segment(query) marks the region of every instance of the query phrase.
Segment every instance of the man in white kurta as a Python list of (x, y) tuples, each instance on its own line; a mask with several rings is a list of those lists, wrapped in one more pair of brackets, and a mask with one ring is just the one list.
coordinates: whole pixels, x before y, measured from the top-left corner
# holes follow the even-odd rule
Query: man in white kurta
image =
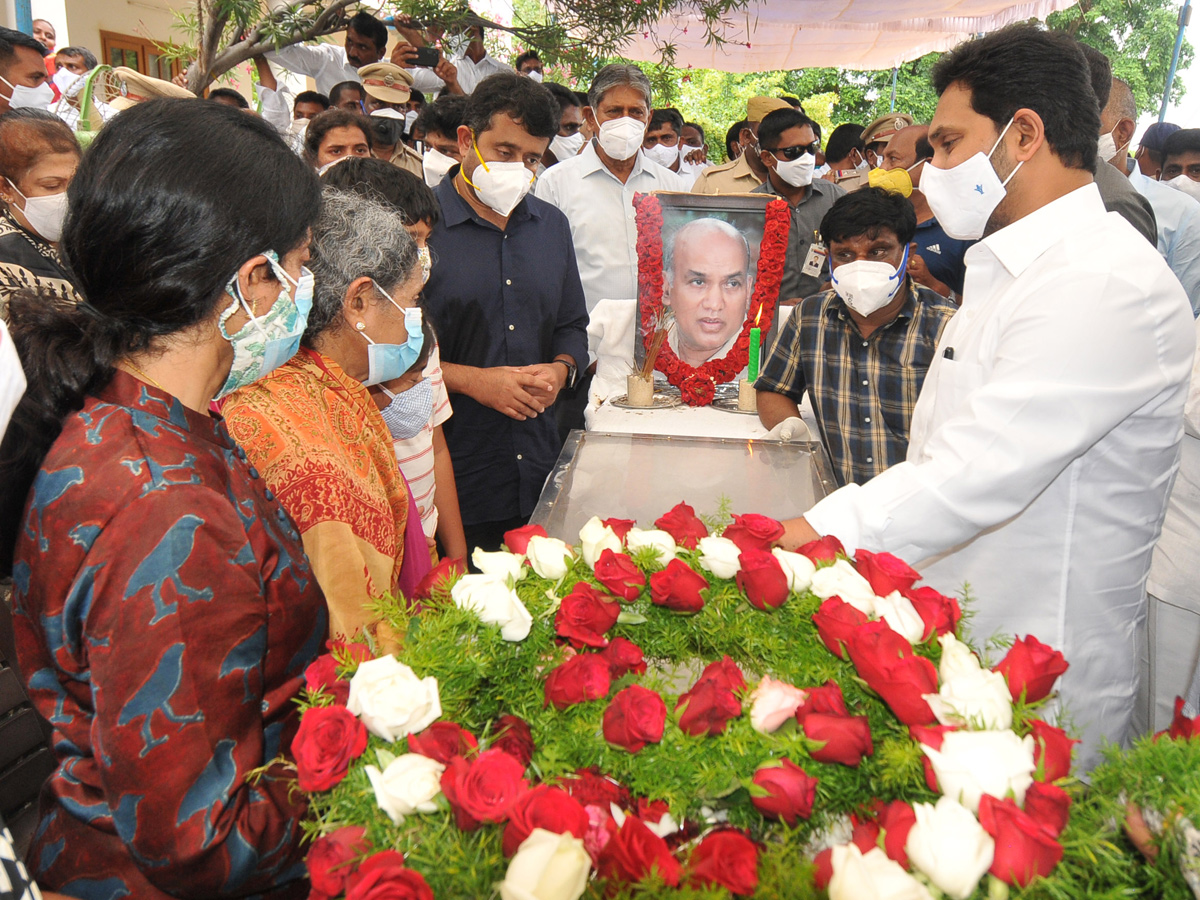
[[(1136, 632), (1145, 615), (1145, 580), (1180, 452), (1182, 412), (1195, 342), (1187, 296), (1162, 259), (1119, 215), (1107, 213), (1083, 157), (1066, 166), (1049, 144), (1034, 98), (1016, 98), (1013, 124), (997, 142), (1002, 126), (974, 111), (966, 84), (938, 85), (943, 95), (931, 129), (935, 166), (949, 170), (977, 151), (987, 154), (1000, 180), (1012, 177), (978, 244), (968, 250), (963, 306), (945, 329), (914, 411), (908, 457), (865, 484), (842, 487), (788, 527), (794, 542), (818, 533), (836, 535), (848, 547), (893, 552), (922, 571), (928, 584), (950, 593), (969, 583), (975, 601), (969, 630), (979, 644), (995, 633), (1033, 636), (1062, 650), (1071, 666), (1059, 684), (1059, 701), (1084, 739), (1076, 760), (1084, 772), (1097, 763), (1102, 740), (1125, 740), (1137, 685)], [(1067, 74), (1043, 78), (1061, 92)]]

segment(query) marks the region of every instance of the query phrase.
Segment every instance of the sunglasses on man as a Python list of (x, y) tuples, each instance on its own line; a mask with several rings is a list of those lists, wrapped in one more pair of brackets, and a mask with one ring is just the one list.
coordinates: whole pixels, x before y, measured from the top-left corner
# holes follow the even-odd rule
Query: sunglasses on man
[(806, 154), (816, 155), (819, 150), (819, 144), (815, 142), (803, 145), (797, 145), (772, 149), (763, 148), (778, 158), (787, 161), (792, 161)]

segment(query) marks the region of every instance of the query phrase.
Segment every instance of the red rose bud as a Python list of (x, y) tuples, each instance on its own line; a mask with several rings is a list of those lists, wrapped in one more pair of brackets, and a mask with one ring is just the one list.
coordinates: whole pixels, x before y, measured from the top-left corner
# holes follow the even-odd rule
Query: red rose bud
[(322, 691), (334, 697), (336, 703), (345, 707), (348, 699), (349, 681), (338, 677), (337, 673), (338, 661), (333, 655), (328, 653), (321, 655), (309, 665), (305, 671), (306, 686), (309, 691), (316, 692)]
[(397, 851), (385, 850), (370, 857), (361, 864), (356, 872), (348, 880), (345, 900), (434, 900), (433, 892), (420, 874), (404, 865), (404, 856)]
[(344, 666), (356, 665), (369, 660), (373, 658), (373, 653), (367, 645), (362, 643), (336, 640), (328, 640), (325, 645), (331, 654)]
[(502, 750), (515, 758), (524, 767), (528, 766), (533, 756), (535, 745), (529, 725), (520, 717), (513, 715), (502, 715), (493, 723), (489, 738), (489, 748)]
[(765, 796), (751, 796), (751, 803), (761, 814), (770, 819), (779, 819), (794, 827), (799, 819), (808, 819), (812, 812), (818, 780), (810, 776), (799, 766), (785, 757), (778, 764), (768, 763), (761, 766), (754, 773), (753, 784), (769, 793)]
[(504, 533), (503, 541), (508, 550), (515, 554), (526, 554), (530, 539), (535, 536), (548, 537), (548, 533), (541, 525), (533, 524), (528, 524), (519, 528), (510, 530)]
[(814, 563), (829, 562), (835, 561), (839, 554), (845, 555), (844, 547), (834, 535), (827, 535), (817, 540), (810, 542), (799, 548), (797, 552), (807, 557)]
[(436, 721), (419, 734), (410, 734), (407, 738), (407, 744), (410, 752), (425, 756), (446, 765), (456, 756), (470, 757), (478, 747), (478, 742), (475, 736), (456, 723), (445, 721)]
[(1173, 719), (1165, 734), (1170, 738), (1176, 740), (1185, 740), (1200, 735), (1200, 717), (1189, 718), (1183, 714), (1184, 698), (1176, 696)]
[(612, 803), (621, 808), (627, 808), (631, 802), (628, 790), (617, 782), (593, 769), (580, 769), (573, 775), (560, 779), (560, 786), (566, 790), (583, 806), (597, 806), (607, 811)]
[(859, 627), (850, 638), (846, 649), (859, 674), (866, 682), (887, 704), (902, 723), (908, 725), (932, 724), (937, 719), (922, 695), (938, 693), (938, 672), (930, 660), (914, 655), (910, 643), (882, 621), (873, 621)]
[(345, 892), (347, 879), (355, 870), (355, 860), (364, 855), (370, 850), (370, 843), (365, 838), (366, 828), (359, 826), (345, 826), (319, 838), (313, 843), (307, 854), (306, 861), (313, 891), (328, 897), (339, 897)]
[(920, 579), (920, 575), (906, 563), (889, 553), (872, 553), (863, 549), (857, 549), (855, 556), (855, 568), (869, 583), (877, 596), (886, 597), (894, 591), (904, 592)]
[(527, 791), (516, 800), (509, 811), (509, 820), (503, 833), (503, 853), (510, 858), (535, 828), (541, 828), (557, 834), (569, 833), (582, 840), (586, 835), (588, 827), (588, 816), (582, 805), (562, 788), (541, 784)]
[(1047, 877), (1063, 857), (1063, 848), (1045, 827), (1025, 813), (1010, 798), (1000, 801), (986, 794), (980, 799), (979, 818), (981, 826), (995, 839), (995, 856), (989, 872), (1008, 884), (1025, 887), (1036, 877)]
[(616, 637), (611, 640), (607, 648), (601, 651), (599, 655), (608, 661), (611, 679), (616, 680), (631, 672), (641, 674), (645, 672), (647, 667), (641, 648), (633, 642), (621, 637)]
[(845, 647), (859, 626), (866, 624), (869, 620), (868, 616), (859, 610), (834, 595), (825, 600), (813, 616), (813, 620), (822, 641), (832, 653), (842, 659), (846, 659)]
[(638, 818), (647, 823), (656, 824), (669, 812), (669, 807), (664, 800), (650, 800), (643, 797), (638, 797), (634, 804), (633, 812)]
[(733, 515), (733, 523), (725, 528), (721, 535), (732, 541), (744, 552), (751, 549), (769, 551), (774, 543), (782, 537), (784, 532), (783, 524), (774, 519), (757, 514)]
[(505, 821), (511, 804), (525, 792), (528, 786), (524, 776), (524, 767), (510, 755), (498, 749), (488, 749), (469, 762), (461, 757), (453, 759), (442, 774), (441, 787), (454, 813), (459, 829), (466, 831), (474, 830), (482, 823), (497, 823)]
[(693, 508), (685, 503), (680, 503), (654, 522), (657, 529), (668, 532), (678, 545), (687, 549), (696, 549), (698, 539), (708, 536), (707, 526), (696, 516)]
[(464, 561), (460, 559), (443, 558), (439, 563), (430, 570), (418, 583), (413, 592), (414, 598), (418, 600), (428, 600), (433, 598), (435, 594), (448, 594), (454, 582), (460, 576), (466, 573), (466, 566)]
[(960, 607), (956, 598), (946, 596), (927, 585), (902, 591), (901, 594), (909, 600), (925, 625), (925, 631), (921, 640), (929, 640), (933, 634), (942, 635), (955, 631), (962, 616)]
[(692, 736), (715, 735), (723, 733), (729, 721), (741, 715), (742, 710), (741, 703), (733, 692), (716, 681), (701, 679), (693, 688), (680, 697), (676, 709), (684, 708), (678, 723), (681, 730)]
[(721, 659), (708, 664), (704, 669), (697, 681), (697, 685), (704, 681), (714, 681), (720, 685), (732, 691), (737, 692), (743, 691), (746, 687), (746, 681), (738, 666), (728, 655), (724, 655)]
[(567, 640), (577, 649), (587, 646), (601, 648), (609, 644), (605, 634), (616, 624), (620, 611), (620, 604), (611, 600), (586, 582), (578, 582), (570, 593), (563, 598), (555, 616), (556, 635)]
[(296, 734), (291, 743), (292, 754), (296, 761), (300, 790), (308, 792), (326, 791), (341, 782), (347, 774), (350, 763), (364, 752), (368, 738), (365, 726), (343, 706), (311, 707), (304, 711)]
[(723, 887), (736, 896), (751, 896), (758, 888), (758, 851), (754, 842), (741, 831), (730, 829), (724, 829), (709, 833), (692, 852), (689, 862), (690, 883)]
[(906, 850), (906, 844), (909, 832), (915, 823), (915, 813), (911, 805), (901, 800), (896, 800), (882, 807), (877, 817), (877, 822), (884, 837), (884, 850), (888, 857), (906, 869), (910, 866)]
[(705, 577), (692, 569), (680, 559), (672, 559), (663, 570), (654, 573), (650, 575), (651, 602), (677, 612), (694, 613), (702, 609), (705, 603), (700, 592), (709, 587), (709, 583)]
[(638, 882), (648, 877), (652, 871), (656, 871), (661, 879), (672, 888), (678, 886), (681, 872), (680, 864), (671, 853), (665, 841), (656, 835), (641, 821), (631, 814), (625, 820), (618, 832), (609, 840), (600, 853), (597, 865), (597, 871), (600, 877), (617, 881)]
[(1043, 826), (1055, 837), (1061, 834), (1068, 820), (1071, 798), (1064, 789), (1052, 784), (1035, 781), (1027, 790), (1024, 802), (1024, 812)]
[(561, 711), (575, 704), (602, 698), (607, 695), (611, 685), (608, 662), (600, 655), (591, 652), (574, 656), (550, 672), (545, 682), (545, 705), (553, 705)]
[(810, 756), (815, 760), (857, 767), (864, 756), (873, 754), (873, 745), (867, 716), (844, 717), (816, 713), (806, 716), (803, 725), (804, 733), (809, 740), (821, 745), (810, 751)]
[(639, 685), (631, 685), (618, 692), (611, 701), (603, 716), (603, 732), (605, 740), (632, 753), (637, 753), (648, 743), (658, 743), (662, 739), (667, 711), (665, 703), (657, 693)]
[(1014, 643), (1006, 656), (994, 669), (1004, 675), (1014, 702), (1020, 700), (1023, 694), (1026, 703), (1034, 703), (1048, 696), (1059, 676), (1069, 668), (1062, 653), (1042, 643), (1032, 636), (1027, 636), (1024, 640)]
[(796, 720), (802, 724), (805, 717), (810, 714), (815, 713), (843, 716), (849, 716), (840, 687), (836, 682), (830, 679), (823, 686), (807, 690), (807, 697), (795, 713)]
[[(909, 731), (914, 740), (940, 752), (943, 742), (944, 735), (951, 731), (960, 730), (958, 725), (921, 725), (919, 726), (910, 726)], [(926, 783), (931, 791), (940, 792), (939, 786), (931, 759), (923, 753), (922, 758)]]
[(789, 583), (787, 577), (775, 556), (768, 551), (755, 549), (741, 551), (739, 558), (741, 567), (735, 576), (737, 585), (746, 595), (747, 601), (756, 608), (766, 611), (776, 609), (786, 601), (789, 595)]
[(823, 850), (814, 857), (814, 883), (818, 890), (826, 891), (833, 875), (832, 860), (832, 846)]
[(1034, 751), (1035, 773), (1041, 773), (1040, 781), (1055, 782), (1069, 775), (1071, 770), (1072, 750), (1073, 745), (1081, 742), (1069, 737), (1066, 732), (1041, 720), (1034, 719), (1029, 721), (1034, 739)]
[(594, 567), (596, 578), (605, 588), (618, 597), (628, 602), (636, 600), (646, 583), (646, 578), (627, 555), (622, 553), (615, 553), (606, 547), (601, 553)]
[(602, 519), (602, 525), (609, 527), (623, 543), (628, 533), (636, 524), (635, 520), (615, 518)]

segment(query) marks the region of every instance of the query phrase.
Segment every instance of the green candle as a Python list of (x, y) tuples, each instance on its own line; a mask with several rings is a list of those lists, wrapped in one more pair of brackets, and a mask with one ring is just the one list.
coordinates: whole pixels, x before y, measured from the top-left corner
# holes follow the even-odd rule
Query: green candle
[(750, 336), (748, 370), (748, 380), (752, 385), (758, 377), (760, 362), (760, 352), (761, 330), (759, 327), (753, 327), (750, 332)]

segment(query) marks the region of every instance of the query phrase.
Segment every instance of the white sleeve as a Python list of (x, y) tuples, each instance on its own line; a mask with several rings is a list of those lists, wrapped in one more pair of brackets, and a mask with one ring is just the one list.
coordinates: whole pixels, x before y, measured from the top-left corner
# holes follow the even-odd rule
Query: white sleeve
[(268, 61), (279, 65), (296, 74), (316, 78), (323, 65), (327, 61), (326, 54), (323, 50), (324, 45), (309, 45), (295, 44), (278, 50), (266, 52), (265, 56)]
[(556, 193), (553, 186), (553, 179), (550, 174), (553, 170), (553, 167), (536, 180), (533, 190), (534, 196), (557, 207), (558, 206)]
[(426, 94), (438, 93), (446, 87), (444, 81), (434, 73), (432, 69), (425, 67), (414, 67), (406, 70), (413, 76), (413, 83), (412, 87)]
[(285, 85), (281, 85), (278, 91), (259, 85), (255, 86), (258, 92), (260, 101), (260, 113), (263, 119), (268, 122), (282, 133), (286, 132), (292, 120), (292, 110), (288, 100), (290, 92)]

